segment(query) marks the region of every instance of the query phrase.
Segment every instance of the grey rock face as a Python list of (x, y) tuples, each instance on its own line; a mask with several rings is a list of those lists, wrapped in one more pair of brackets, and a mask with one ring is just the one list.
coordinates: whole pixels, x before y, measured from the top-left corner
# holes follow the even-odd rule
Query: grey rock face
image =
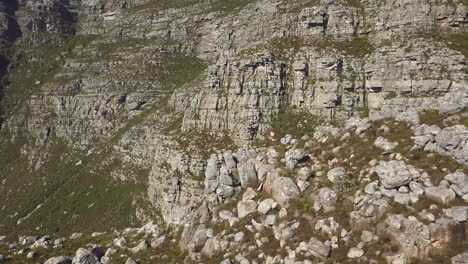
[(383, 186), (388, 189), (392, 189), (397, 188), (401, 186), (409, 184), (413, 178), (412, 174), (404, 162), (400, 161), (393, 160), (388, 162), (384, 161), (380, 162), (377, 166), (372, 169), (377, 173)]

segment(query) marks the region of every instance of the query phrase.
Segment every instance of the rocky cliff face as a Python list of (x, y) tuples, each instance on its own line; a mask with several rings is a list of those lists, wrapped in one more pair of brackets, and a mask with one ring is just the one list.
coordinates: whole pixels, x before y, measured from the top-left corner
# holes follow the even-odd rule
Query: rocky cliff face
[[(410, 188), (416, 184), (439, 185), (442, 175), (467, 170), (466, 109), (468, 105), (467, 36), (468, 6), (463, 0), (406, 1), (380, 0), (267, 0), (199, 1), (189, 0), (159, 1), (137, 0), (21, 0), (0, 3), (0, 73), (2, 77), (0, 100), (0, 153), (2, 210), (8, 215), (0, 224), (7, 235), (29, 232), (68, 235), (66, 231), (87, 232), (126, 227), (150, 220), (177, 226), (192, 226), (180, 236), (180, 245), (194, 261), (202, 261), (210, 250), (200, 251), (219, 237), (205, 234), (210, 224), (218, 224), (218, 216), (232, 224), (252, 212), (259, 200), (248, 198), (236, 205), (238, 216), (219, 215), (219, 207), (237, 200), (248, 187), (256, 188), (286, 210), (290, 200), (311, 192), (318, 211), (343, 198), (333, 195), (350, 182), (335, 184), (334, 178), (346, 173), (338, 170), (328, 176), (332, 186), (311, 179), (309, 174), (333, 170), (335, 163), (347, 163), (356, 177), (351, 181), (368, 182), (373, 171), (382, 179), (376, 186), (389, 189), (385, 202), (368, 194), (352, 193), (355, 208), (351, 223), (378, 222), (388, 215), (389, 202), (403, 204), (414, 203), (419, 191), (394, 193), (394, 177), (399, 187)], [(384, 147), (384, 153), (364, 148), (352, 155), (372, 157), (364, 163), (342, 156), (334, 142), (341, 138), (345, 145), (362, 147), (353, 139), (368, 130), (364, 141)], [(396, 146), (388, 140), (387, 123), (372, 131), (370, 123), (391, 119), (413, 126), (410, 132), (395, 127), (395, 133), (404, 133)], [(456, 164), (440, 173), (426, 163), (415, 169), (392, 161), (400, 160), (421, 165), (421, 160), (435, 155), (448, 164)], [(427, 251), (430, 238), (423, 238), (413, 243), (418, 250)], [(301, 249), (333, 246), (314, 243), (309, 236)], [(413, 218), (398, 218), (408, 232), (415, 223)], [(428, 257), (412, 249), (404, 252), (404, 257)], [(366, 164), (373, 159), (381, 162), (382, 169)], [(460, 201), (466, 198), (458, 187), (453, 187)], [(297, 142), (309, 145), (309, 150), (300, 152)], [(202, 236), (203, 243), (189, 240), (195, 234)], [(394, 171), (411, 171), (406, 179)], [(418, 178), (433, 172), (428, 183)], [(431, 130), (419, 125), (432, 123), (438, 126)], [(448, 179), (440, 188), (447, 188), (455, 184)], [(438, 190), (425, 190), (428, 196), (438, 195)], [(296, 166), (311, 158), (312, 164)], [(403, 243), (407, 237), (390, 238)]]

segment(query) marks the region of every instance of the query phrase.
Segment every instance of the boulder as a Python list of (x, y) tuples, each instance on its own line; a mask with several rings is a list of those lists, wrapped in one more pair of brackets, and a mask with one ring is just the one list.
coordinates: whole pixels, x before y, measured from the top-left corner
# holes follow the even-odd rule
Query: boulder
[(332, 169), (327, 173), (327, 178), (328, 178), (330, 182), (334, 183), (345, 176), (345, 169), (341, 167), (336, 168)]
[(246, 162), (239, 166), (238, 171), (241, 184), (241, 186), (245, 188), (245, 187), (254, 186), (258, 184), (258, 180), (256, 171), (255, 170), (254, 164), (250, 162)]
[(63, 256), (57, 256), (59, 257), (55, 257), (49, 258), (46, 262), (45, 260), (44, 264), (72, 264), (72, 259), (71, 257)]
[(273, 199), (266, 199), (259, 203), (258, 207), (258, 211), (262, 214), (267, 214), (273, 207), (276, 203)]
[(356, 258), (360, 258), (364, 254), (364, 250), (360, 248), (355, 247), (351, 247), (353, 248), (350, 248), (347, 254), (347, 257), (352, 259)]
[(468, 194), (468, 177), (465, 173), (461, 172), (457, 172), (446, 175), (444, 179), (448, 181), (451, 185), (451, 189), (459, 196), (462, 197), (467, 194)]
[(134, 259), (130, 258), (128, 258), (125, 263), (126, 264), (138, 264)]
[(315, 211), (319, 211), (322, 209), (326, 212), (333, 210), (338, 198), (337, 194), (331, 189), (327, 187), (326, 187), (319, 189), (317, 193), (313, 198), (314, 202), (314, 209)]
[(431, 199), (444, 203), (447, 203), (455, 199), (456, 196), (454, 191), (452, 191), (452, 189), (447, 188), (443, 186), (439, 186), (435, 187), (427, 187), (425, 190), (426, 195)]
[(466, 222), (468, 219), (468, 207), (466, 206), (454, 206), (448, 210), (448, 215), (456, 221), (459, 222)]
[(291, 169), (295, 167), (299, 162), (305, 159), (307, 155), (304, 149), (291, 149), (287, 151), (285, 155), (286, 162), (286, 166)]
[(82, 248), (78, 249), (72, 263), (75, 264), (98, 264), (100, 263), (97, 257), (90, 251), (86, 249)]
[(290, 199), (296, 197), (300, 194), (300, 192), (297, 186), (291, 178), (283, 177), (279, 177), (274, 180), (273, 185), (271, 190), (271, 194), (274, 200), (279, 204), (283, 206), (287, 205), (289, 200)]
[(322, 258), (328, 258), (331, 252), (331, 246), (321, 242), (313, 237), (312, 237), (309, 242), (309, 249), (314, 256)]
[(257, 204), (255, 201), (251, 200), (246, 200), (248, 201), (242, 201), (237, 204), (238, 216), (238, 218), (242, 218), (253, 213), (257, 211)]
[(149, 248), (150, 247), (150, 243), (149, 245), (148, 241), (144, 240), (142, 241), (136, 246), (130, 249), (133, 253), (137, 253), (141, 251)]
[(377, 174), (380, 179), (381, 184), (388, 189), (400, 188), (398, 187), (409, 184), (413, 178), (413, 176), (409, 169), (403, 161), (392, 160), (390, 161), (382, 161), (375, 167), (373, 169)]
[(374, 144), (375, 146), (384, 150), (385, 151), (389, 151), (393, 150), (397, 145), (398, 147), (398, 143), (394, 142), (391, 142), (386, 139), (382, 137), (378, 137), (375, 141)]
[(451, 258), (451, 264), (468, 264), (468, 251), (465, 252), (460, 254), (459, 254)]

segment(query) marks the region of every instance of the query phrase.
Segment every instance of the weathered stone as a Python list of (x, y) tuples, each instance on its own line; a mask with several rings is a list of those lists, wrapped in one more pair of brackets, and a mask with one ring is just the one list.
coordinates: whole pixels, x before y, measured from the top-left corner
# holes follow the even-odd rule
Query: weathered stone
[(345, 176), (345, 169), (341, 167), (337, 168), (335, 168), (330, 170), (327, 174), (327, 178), (328, 178), (330, 182), (334, 183)]
[(315, 195), (313, 199), (314, 201), (314, 207), (315, 211), (319, 211), (322, 209), (326, 212), (333, 210), (335, 205), (338, 200), (338, 197), (335, 192), (331, 189), (327, 187), (325, 187), (318, 190), (317, 195)]
[(468, 194), (468, 176), (462, 172), (457, 172), (446, 175), (444, 179), (448, 181), (451, 185), (452, 190), (459, 196), (462, 197), (467, 194)]
[(246, 200), (248, 201), (242, 201), (237, 204), (238, 216), (240, 218), (244, 218), (244, 217), (253, 213), (257, 211), (257, 205), (255, 201), (251, 200)]
[(70, 257), (60, 256), (58, 257), (53, 257), (47, 260), (44, 264), (71, 264), (73, 259)]
[(272, 199), (266, 199), (262, 201), (261, 201), (258, 206), (258, 212), (260, 212), (262, 214), (267, 214), (273, 207), (276, 202)]
[(130, 258), (128, 258), (125, 263), (126, 264), (138, 264), (134, 259)]
[(468, 207), (466, 206), (454, 206), (449, 209), (449, 216), (458, 222), (466, 222), (468, 219)]
[(447, 203), (455, 199), (456, 196), (454, 191), (452, 191), (452, 190), (442, 186), (437, 186), (439, 187), (427, 187), (425, 190), (426, 195), (431, 199), (444, 203)]
[(288, 203), (289, 199), (296, 197), (300, 194), (299, 189), (291, 178), (283, 177), (279, 177), (274, 180), (273, 185), (271, 191), (272, 198), (279, 204), (284, 206)]
[(248, 162), (241, 164), (238, 169), (240, 180), (242, 187), (245, 187), (254, 186), (258, 184), (258, 180), (256, 172), (253, 163)]
[(387, 162), (385, 161), (380, 162), (373, 170), (377, 173), (383, 186), (388, 189), (398, 188), (398, 187), (409, 184), (413, 178), (413, 176), (409, 169), (403, 161), (392, 160)]
[(364, 255), (364, 250), (360, 248), (353, 247), (352, 249), (351, 247), (347, 254), (347, 257), (352, 259), (356, 258), (359, 258)]
[(328, 258), (331, 252), (331, 247), (312, 237), (309, 242), (309, 249), (313, 255), (314, 255), (321, 258)]
[(468, 264), (468, 251), (461, 253), (451, 258), (451, 264)]
[(375, 146), (384, 150), (385, 151), (389, 151), (393, 150), (397, 145), (398, 147), (398, 143), (395, 142), (391, 142), (386, 139), (382, 137), (377, 137), (377, 138), (374, 143)]
[(72, 263), (75, 264), (99, 264), (99, 261), (97, 257), (90, 251), (86, 249), (83, 248), (79, 248), (81, 249), (78, 249)]

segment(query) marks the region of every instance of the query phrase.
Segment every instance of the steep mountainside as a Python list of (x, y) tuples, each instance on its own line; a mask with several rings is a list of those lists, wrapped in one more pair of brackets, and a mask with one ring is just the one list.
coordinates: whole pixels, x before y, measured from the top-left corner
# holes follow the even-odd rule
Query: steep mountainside
[[(8, 242), (25, 235), (64, 237), (78, 232), (86, 235), (47, 251), (52, 238), (21, 237), (17, 244), (0, 242), (0, 258), (15, 263), (41, 262), (54, 255), (70, 256), (90, 242), (108, 248), (112, 243), (121, 253), (147, 263), (187, 262), (296, 263), (381, 263), (417, 263), (421, 261), (468, 263), (467, 254), (452, 260), (468, 246), (468, 175), (468, 2), (464, 0), (74, 0), (7, 0), (0, 2), (0, 209), (0, 232)], [(82, 251), (73, 262), (78, 264), (81, 253), (104, 263), (119, 263), (127, 258)], [(32, 243), (37, 249), (32, 260), (15, 252)], [(149, 223), (143, 228), (112, 232)], [(144, 249), (128, 249), (136, 243)], [(99, 236), (90, 236), (94, 232), (108, 232)], [(125, 236), (129, 245), (120, 243)]]

